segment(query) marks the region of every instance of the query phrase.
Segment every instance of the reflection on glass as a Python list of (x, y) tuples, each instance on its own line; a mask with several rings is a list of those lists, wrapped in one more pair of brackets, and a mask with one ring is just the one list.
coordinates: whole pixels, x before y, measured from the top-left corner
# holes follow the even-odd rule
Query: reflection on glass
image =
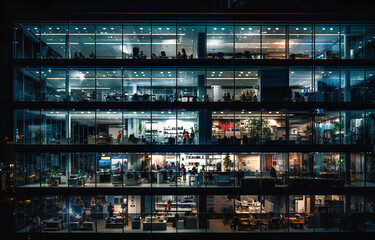
[(340, 26), (338, 25), (315, 25), (315, 59), (337, 59), (341, 56), (339, 56), (340, 42)]
[(229, 59), (233, 58), (234, 49), (233, 26), (231, 25), (207, 25), (207, 58), (212, 59)]
[(315, 109), (315, 144), (340, 144), (340, 140), (342, 133), (343, 129), (343, 125), (342, 120), (340, 116), (340, 112), (336, 111), (327, 111), (324, 109)]
[(151, 59), (151, 29), (150, 24), (144, 23), (124, 23), (123, 34), (123, 59)]
[(262, 51), (263, 59), (285, 59), (286, 54), (286, 30), (285, 26), (262, 26)]
[(118, 68), (110, 69), (111, 68), (107, 69), (96, 69), (96, 101), (101, 102), (117, 102), (121, 101), (121, 103), (124, 99), (124, 96), (122, 90), (122, 69)]
[(41, 59), (62, 59), (67, 58), (66, 51), (68, 35), (68, 31), (67, 24), (63, 23), (42, 23), (41, 28)]
[(91, 23), (69, 23), (69, 59), (91, 59), (95, 58), (95, 24)]
[(177, 35), (176, 31), (176, 27), (175, 23), (167, 24), (168, 23), (161, 24), (163, 23), (155, 23), (152, 27), (152, 58), (167, 59), (172, 59), (176, 58), (176, 39)]
[(95, 41), (96, 47), (96, 54), (92, 53), (90, 57), (92, 59), (98, 58), (99, 59), (121, 59), (123, 50), (122, 47), (122, 23), (96, 23), (96, 34), (95, 38), (96, 42)]
[(314, 101), (313, 82), (312, 80), (313, 76), (312, 68), (310, 67), (290, 67), (289, 70), (289, 93), (290, 101), (295, 102), (312, 102)]
[(346, 25), (341, 25), (341, 59), (361, 59), (365, 58), (365, 47), (364, 49), (365, 43), (365, 26), (363, 25), (348, 25), (344, 24)]
[(127, 68), (123, 70), (123, 74), (124, 102), (147, 102), (151, 101), (151, 72), (149, 68)]
[(235, 58), (238, 59), (260, 59), (261, 57), (260, 34), (260, 26), (258, 25), (236, 25), (235, 28)]
[(290, 25), (289, 28), (289, 59), (312, 59), (313, 57), (313, 43), (312, 26), (310, 25)]
[(340, 75), (339, 68), (337, 67), (315, 67), (315, 101), (318, 102), (339, 102), (340, 100), (340, 94), (342, 86), (340, 83)]

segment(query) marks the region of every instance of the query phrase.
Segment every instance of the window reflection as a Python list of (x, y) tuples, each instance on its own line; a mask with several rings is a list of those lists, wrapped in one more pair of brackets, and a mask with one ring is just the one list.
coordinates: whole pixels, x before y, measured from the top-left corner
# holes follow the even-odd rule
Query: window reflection
[(258, 25), (236, 25), (235, 28), (235, 58), (238, 59), (259, 59), (261, 58), (260, 33), (260, 26)]
[(232, 25), (207, 25), (207, 58), (212, 59), (229, 59), (233, 58), (234, 49), (234, 45), (233, 34), (234, 30)]
[(263, 59), (285, 59), (286, 53), (285, 55), (286, 49), (286, 30), (285, 26), (275, 26), (271, 25), (269, 26), (262, 26), (262, 51)]
[(310, 25), (290, 25), (289, 28), (289, 59), (312, 59), (313, 57), (313, 47), (312, 30), (312, 26)]

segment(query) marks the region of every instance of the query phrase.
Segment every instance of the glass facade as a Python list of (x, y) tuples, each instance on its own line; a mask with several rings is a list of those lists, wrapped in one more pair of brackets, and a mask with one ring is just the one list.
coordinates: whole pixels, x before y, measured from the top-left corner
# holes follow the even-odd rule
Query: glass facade
[(199, 110), (171, 109), (149, 110), (95, 109), (87, 110), (67, 109), (63, 110), (53, 109), (34, 110), (30, 109), (16, 109), (14, 113), (14, 143), (22, 145), (78, 145), (82, 144), (115, 145), (149, 144), (158, 145), (260, 145), (327, 145), (364, 145), (373, 144), (373, 129), (375, 128), (374, 109), (360, 110), (333, 110), (317, 109), (301, 111), (288, 110), (241, 110), (237, 111), (227, 110)]
[(375, 58), (375, 25), (371, 22), (216, 21), (192, 19), (166, 20), (129, 20), (106, 21), (14, 21), (13, 35), (12, 122), (15, 193), (15, 214), (17, 233), (141, 233), (308, 233), (331, 232), (375, 232), (374, 192), (375, 182), (375, 82), (373, 62)]
[(347, 59), (374, 59), (374, 47), (372, 43), (374, 32), (374, 24), (354, 23), (356, 24), (335, 22), (327, 23), (301, 23), (297, 22), (288, 24), (273, 22), (212, 22), (208, 21), (204, 23), (167, 21), (143, 21), (83, 22), (73, 21), (69, 22), (17, 22), (14, 27), (14, 55), (16, 59), (206, 59)]
[(349, 153), (341, 152), (239, 152), (225, 153), (201, 152), (193, 153), (171, 152), (139, 153), (127, 152), (72, 152), (50, 153), (36, 153), (18, 152), (16, 156), (16, 186), (24, 188), (32, 187), (57, 188), (98, 188), (102, 187), (113, 188), (204, 188), (249, 188), (253, 187), (276, 188), (296, 188), (313, 184), (323, 184), (327, 187), (367, 187), (372, 189), (375, 185), (373, 164), (374, 166), (373, 153), (369, 152), (353, 152)]
[[(373, 102), (374, 83), (373, 74), (375, 70), (373, 67), (328, 67), (324, 66), (306, 67), (220, 67), (154, 67), (120, 67), (116, 68), (102, 67), (81, 68), (75, 67), (44, 67), (16, 67), (14, 77), (14, 101), (19, 102), (177, 102), (271, 102), (277, 99), (284, 102), (354, 102), (358, 103)], [(280, 78), (269, 76), (271, 72)], [(274, 90), (281, 96), (274, 96)], [(277, 81), (282, 77), (283, 82)]]
[(205, 196), (193, 195), (147, 195), (143, 197), (139, 195), (70, 195), (44, 196), (32, 195), (30, 196), (18, 196), (17, 201), (18, 205), (16, 210), (17, 232), (22, 233), (32, 230), (47, 233), (55, 232), (64, 233), (169, 233), (235, 233), (239, 234), (250, 233), (280, 233), (329, 232), (374, 232), (373, 220), (374, 214), (374, 198), (360, 195), (217, 195), (209, 195)]

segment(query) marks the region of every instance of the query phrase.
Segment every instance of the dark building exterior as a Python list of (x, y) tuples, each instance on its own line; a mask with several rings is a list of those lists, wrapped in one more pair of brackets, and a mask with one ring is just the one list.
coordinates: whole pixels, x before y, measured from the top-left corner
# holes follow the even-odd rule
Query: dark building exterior
[(202, 14), (134, 11), (126, 14), (106, 12), (97, 13), (90, 9), (68, 14), (14, 14), (11, 19), (11, 60), (5, 68), (9, 74), (3, 103), (9, 114), (9, 122), (3, 130), (8, 162), (2, 171), (4, 186), (13, 205), (14, 230), (12, 235), (14, 239), (69, 238), (207, 238), (326, 238), (350, 236), (371, 237), (375, 229), (375, 22), (365, 14), (321, 13), (295, 13), (251, 14), (250, 5), (261, 9), (262, 3), (257, 1), (223, 1), (216, 8), (229, 13), (207, 14), (207, 6), (215, 3), (198, 4), (194, 0), (193, 4)]

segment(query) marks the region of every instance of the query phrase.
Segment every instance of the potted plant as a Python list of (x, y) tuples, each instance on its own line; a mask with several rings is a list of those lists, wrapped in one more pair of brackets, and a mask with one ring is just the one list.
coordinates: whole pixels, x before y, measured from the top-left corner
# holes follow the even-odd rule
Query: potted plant
[(230, 158), (230, 156), (228, 153), (224, 158), (224, 160), (223, 158), (225, 168), (227, 172), (231, 170), (229, 169), (233, 166), (233, 162)]

